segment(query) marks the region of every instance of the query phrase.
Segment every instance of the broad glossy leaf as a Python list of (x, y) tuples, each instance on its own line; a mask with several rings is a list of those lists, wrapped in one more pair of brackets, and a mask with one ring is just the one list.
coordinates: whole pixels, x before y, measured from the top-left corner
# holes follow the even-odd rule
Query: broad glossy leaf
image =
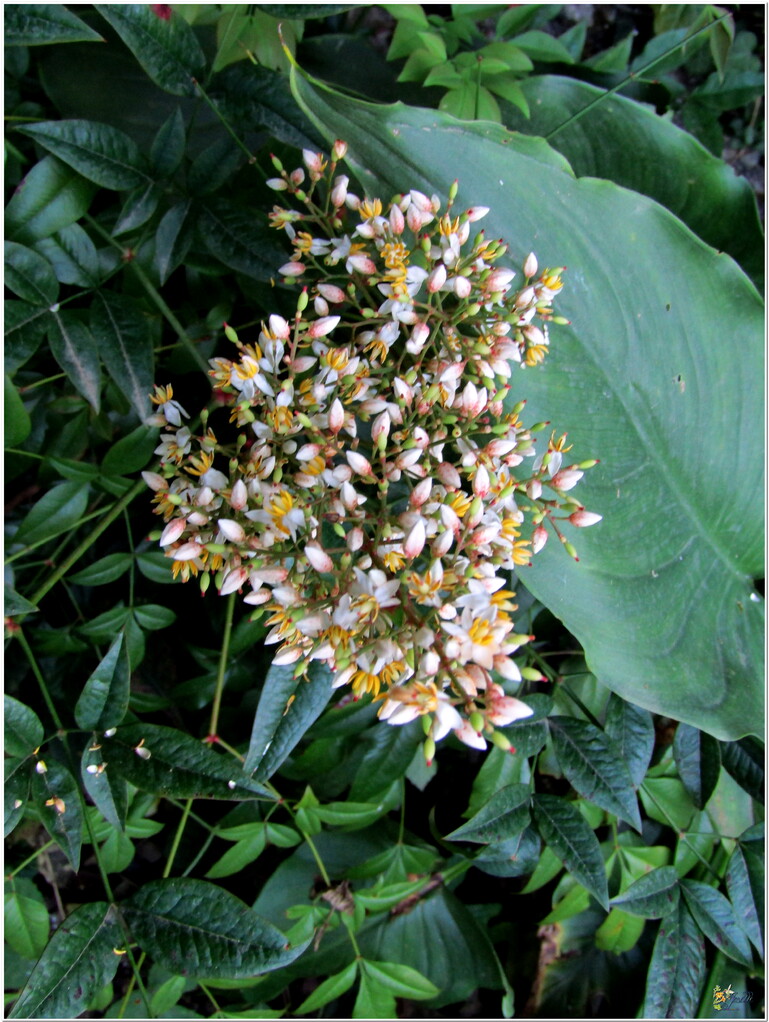
[(276, 276), (277, 270), (286, 260), (286, 252), (276, 244), (274, 232), (270, 232), (266, 222), (256, 218), (250, 210), (235, 205), (225, 198), (218, 197), (203, 205), (197, 224), (197, 230), (211, 253), (227, 266), (257, 280), (266, 281)]
[(261, 825), (261, 829), (252, 836), (239, 840), (221, 856), (205, 874), (206, 878), (217, 879), (238, 873), (257, 859), (265, 849), (267, 842), (267, 838), (264, 825)]
[(659, 1018), (695, 1018), (705, 974), (705, 944), (700, 930), (685, 906), (682, 899), (677, 909), (661, 921), (654, 947), (648, 973), (645, 999), (642, 1012), (644, 1017)]
[(18, 446), (26, 440), (31, 431), (31, 417), (24, 406), (21, 396), (8, 375), (4, 375), (4, 444), (6, 448), (13, 448)]
[(397, 996), (412, 999), (430, 999), (436, 997), (440, 992), (437, 987), (416, 970), (403, 964), (387, 962), (377, 962), (364, 959), (361, 963), (361, 968), (382, 985), (393, 991)]
[(527, 119), (511, 106), (503, 110), (503, 122), (513, 130), (544, 137), (568, 159), (577, 177), (604, 178), (650, 197), (669, 209), (706, 243), (733, 256), (759, 287), (763, 277), (763, 236), (754, 193), (745, 179), (740, 177), (722, 160), (710, 154), (694, 137), (659, 115), (651, 108), (618, 95), (608, 96), (582, 116), (567, 125), (568, 120), (603, 94), (604, 90), (576, 79), (548, 76), (530, 76), (520, 83), (532, 115)]
[(681, 883), (681, 888), (689, 910), (703, 932), (714, 945), (726, 955), (739, 963), (748, 967), (752, 967), (752, 955), (746, 934), (738, 922), (734, 909), (729, 900), (715, 888), (705, 883), (685, 878)]
[(634, 786), (638, 786), (644, 777), (654, 749), (655, 735), (653, 720), (649, 712), (612, 693), (606, 710), (605, 731), (613, 740), (616, 747), (627, 766)]
[(295, 679), (292, 666), (271, 666), (267, 673), (254, 720), (249, 747), (243, 769), (257, 780), (268, 780), (285, 760), (310, 726), (324, 709), (331, 695), (331, 672), (315, 660), (310, 666), (307, 679)]
[(152, 340), (146, 318), (134, 300), (111, 292), (99, 291), (95, 297), (91, 310), (90, 326), (108, 373), (129, 401), (141, 419), (149, 413), (149, 394), (152, 390), (154, 361)]
[(273, 17), (280, 19), (319, 19), (358, 8), (360, 5), (354, 4), (255, 4), (256, 8)]
[(124, 947), (124, 937), (113, 907), (103, 902), (94, 902), (75, 909), (59, 927), (49, 942), (10, 1014), (10, 1018), (76, 1018), (85, 1011), (89, 1003), (104, 986), (112, 980), (121, 958), (112, 949)]
[[(173, 798), (211, 798), (240, 801), (256, 798), (272, 800), (272, 796), (259, 784), (244, 774), (238, 764), (228, 756), (216, 754), (200, 741), (173, 728), (157, 725), (132, 724), (118, 729), (114, 736), (103, 740), (103, 755), (110, 769), (141, 790)], [(143, 754), (137, 753), (136, 748), (144, 750)]]
[(742, 845), (737, 842), (727, 865), (726, 876), (727, 889), (737, 920), (760, 955), (763, 956), (763, 938), (761, 924), (763, 912), (757, 901), (755, 887), (761, 888), (754, 880)]
[(302, 953), (306, 945), (290, 946), (286, 936), (232, 894), (213, 884), (188, 877), (148, 882), (123, 905), (123, 913), (136, 941), (159, 964), (173, 973), (184, 969), (186, 975), (217, 978), (247, 978), (288, 965)]
[(45, 256), (53, 266), (57, 277), (61, 283), (78, 285), (84, 287), (92, 287), (98, 282), (100, 274), (98, 253), (92, 240), (79, 224), (73, 223), (56, 232), (53, 236), (40, 239), (35, 244), (35, 250)]
[(658, 918), (666, 916), (677, 907), (680, 893), (677, 870), (671, 866), (664, 866), (653, 870), (638, 879), (623, 892), (612, 899), (611, 906), (619, 906), (623, 911), (645, 918)]
[(595, 933), (595, 943), (599, 949), (617, 954), (630, 950), (637, 944), (646, 923), (643, 919), (616, 908), (612, 908), (604, 921)]
[(679, 724), (675, 736), (673, 747), (674, 755), (679, 775), (693, 802), (698, 809), (704, 808), (715, 788), (718, 781), (721, 765), (719, 744), (715, 738), (687, 724)]
[(179, 167), (184, 156), (186, 137), (184, 120), (181, 109), (178, 105), (158, 130), (151, 147), (150, 158), (152, 167), (158, 177), (165, 178), (171, 177)]
[(205, 58), (194, 33), (177, 11), (172, 13), (171, 18), (163, 19), (148, 4), (95, 4), (96, 8), (117, 32), (152, 80), (163, 89), (175, 95), (195, 96), (194, 78), (202, 72), (205, 66)]
[(352, 1019), (391, 1019), (397, 1016), (397, 1007), (394, 995), (389, 988), (384, 986), (366, 972), (364, 968), (360, 969), (360, 983), (352, 1014)]
[[(730, 739), (763, 727), (763, 608), (754, 591), (751, 575), (763, 572), (763, 456), (760, 449), (763, 307), (755, 288), (734, 263), (696, 240), (673, 215), (647, 198), (596, 179), (574, 180), (547, 144), (484, 124), (461, 124), (439, 113), (360, 103), (292, 75), (297, 100), (329, 138), (349, 141), (348, 161), (368, 189), (388, 195), (411, 188), (447, 194), (453, 178), (460, 178), (459, 204), (491, 206), (485, 227), (489, 236), (506, 235), (519, 262), (533, 249), (543, 265), (570, 267), (557, 307), (574, 325), (553, 330), (551, 355), (542, 369), (513, 379), (512, 401), (525, 396), (530, 420), (554, 420), (581, 456), (603, 460), (581, 484), (578, 499), (605, 517), (599, 526), (568, 535), (579, 545), (579, 565), (555, 541), (548, 544), (526, 572), (526, 586), (559, 617), (584, 646), (590, 668), (605, 685), (635, 703)], [(742, 337), (739, 359), (723, 337)], [(728, 477), (728, 488), (713, 484)]]
[(77, 390), (89, 403), (96, 412), (100, 410), (101, 394), (101, 367), (98, 347), (91, 333), (74, 312), (67, 310), (54, 313), (48, 337), (52, 354)]
[(595, 897), (604, 908), (608, 909), (608, 893), (606, 873), (600, 847), (594, 833), (576, 808), (564, 799), (556, 796), (535, 794), (532, 801), (535, 824), (545, 842), (564, 864), (573, 877)]
[(496, 792), (509, 785), (528, 781), (531, 773), (528, 761), (520, 755), (512, 755), (494, 747), (485, 756), (483, 763), (474, 780), (468, 806), (462, 815), (464, 819), (469, 819), (487, 803)]
[(4, 361), (5, 371), (11, 375), (35, 353), (51, 321), (51, 314), (47, 309), (22, 301), (6, 299), (4, 303), (4, 336), (5, 340)]
[(586, 721), (564, 716), (550, 716), (548, 721), (555, 751), (561, 768), (572, 785), (582, 796), (623, 819), (640, 832), (641, 822), (636, 797), (628, 770), (612, 740), (600, 729)]
[(4, 42), (6, 46), (29, 46), (79, 41), (103, 41), (101, 36), (62, 4), (5, 4), (4, 9)]
[(41, 497), (23, 520), (14, 537), (14, 541), (30, 545), (52, 538), (74, 527), (84, 513), (88, 502), (88, 486), (77, 482), (69, 481), (56, 485)]
[(296, 1009), (296, 1015), (303, 1017), (310, 1011), (315, 1011), (344, 994), (354, 983), (357, 975), (358, 964), (356, 960), (340, 972), (331, 976), (320, 984)]
[(193, 205), (191, 200), (184, 200), (174, 205), (165, 213), (157, 227), (155, 238), (155, 260), (161, 283), (165, 283), (168, 277), (183, 260), (192, 242), (194, 222)]
[(10, 876), (6, 879), (4, 909), (4, 931), (6, 942), (24, 958), (36, 960), (40, 957), (48, 941), (50, 926), (49, 914), (41, 893), (31, 880), (18, 877)]
[(31, 755), (42, 743), (44, 736), (43, 726), (37, 714), (29, 707), (9, 695), (4, 695), (4, 741), (5, 751), (8, 755), (22, 757)]
[(52, 156), (47, 156), (32, 168), (24, 177), (14, 193), (6, 209), (5, 228), (8, 237), (23, 243), (28, 244), (50, 236), (79, 220), (87, 211), (96, 188), (69, 166)]
[(22, 596), (6, 583), (4, 587), (4, 599), (5, 615), (8, 617), (13, 617), (24, 614), (34, 613), (38, 611), (38, 607)]
[(141, 425), (134, 430), (120, 438), (107, 452), (102, 462), (101, 469), (102, 474), (120, 476), (136, 472), (146, 467), (152, 457), (153, 451), (157, 444), (158, 428)]
[(120, 632), (112, 643), (108, 651), (86, 683), (74, 709), (76, 722), (83, 729), (105, 730), (120, 725), (125, 717), (128, 707), (130, 683), (130, 670), (124, 632)]
[(40, 122), (18, 129), (28, 135), (87, 179), (105, 188), (118, 190), (136, 188), (148, 182), (144, 160), (132, 139), (118, 129), (108, 125), (79, 119)]
[(142, 185), (127, 195), (122, 209), (112, 230), (113, 236), (117, 237), (119, 235), (134, 230), (143, 225), (151, 218), (157, 208), (163, 193), (161, 188), (156, 182), (152, 181)]
[(50, 262), (37, 252), (15, 242), (6, 241), (4, 246), (5, 268), (5, 284), (21, 298), (34, 304), (47, 307), (55, 303), (58, 297), (58, 282)]
[(528, 824), (530, 817), (529, 810), (530, 790), (527, 784), (510, 784), (497, 791), (486, 804), (481, 807), (469, 821), (447, 835), (447, 840), (461, 840), (479, 843), (492, 843), (504, 840), (520, 833)]
[(36, 770), (32, 772), (31, 798), (35, 804), (43, 824), (51, 837), (62, 849), (67, 856), (74, 871), (78, 871), (83, 834), (83, 819), (79, 791), (76, 781), (66, 767), (54, 760), (46, 759), (47, 770), (41, 774)]

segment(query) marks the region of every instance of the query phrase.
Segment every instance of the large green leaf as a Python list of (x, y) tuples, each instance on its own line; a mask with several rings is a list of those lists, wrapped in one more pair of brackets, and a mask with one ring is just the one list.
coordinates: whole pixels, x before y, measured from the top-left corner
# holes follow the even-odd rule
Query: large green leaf
[(114, 127), (84, 120), (71, 120), (42, 122), (20, 128), (23, 133), (27, 134), (90, 181), (107, 188), (117, 190), (135, 188), (148, 182), (144, 159), (132, 139)]
[(51, 264), (40, 254), (15, 242), (5, 241), (5, 284), (20, 297), (36, 305), (49, 306), (56, 302), (58, 295), (58, 283)]
[(150, 4), (96, 4), (96, 8), (120, 36), (152, 80), (163, 89), (175, 95), (195, 95), (194, 77), (200, 74), (205, 64), (205, 58), (194, 33), (177, 11), (166, 20)]
[(533, 796), (533, 813), (535, 824), (545, 842), (564, 864), (575, 879), (599, 901), (608, 912), (608, 898), (607, 879), (600, 847), (594, 833), (577, 808), (562, 797), (540, 794)]
[(145, 885), (124, 905), (123, 912), (137, 942), (158, 963), (174, 974), (183, 969), (186, 975), (216, 978), (248, 978), (290, 964), (304, 949), (305, 945), (291, 946), (283, 934), (232, 894), (213, 884), (189, 878), (152, 881)]
[(122, 723), (128, 708), (130, 685), (130, 669), (127, 650), (124, 644), (125, 633), (119, 632), (108, 651), (87, 681), (75, 707), (75, 720), (82, 729), (109, 729)]
[(676, 731), (673, 747), (676, 764), (680, 778), (697, 809), (703, 809), (713, 792), (718, 781), (721, 767), (719, 743), (710, 735), (686, 724), (680, 724)]
[(4, 8), (4, 42), (6, 46), (28, 46), (80, 41), (103, 41), (101, 36), (61, 4), (6, 4)]
[(85, 1010), (93, 997), (113, 978), (120, 960), (114, 949), (124, 947), (124, 938), (113, 907), (104, 902), (94, 902), (79, 907), (66, 918), (49, 942), (10, 1014), (10, 1018), (76, 1018)]
[(48, 910), (41, 893), (31, 880), (11, 875), (5, 880), (4, 925), (5, 938), (9, 945), (23, 957), (34, 960), (40, 957), (48, 941), (50, 925)]
[[(52, 838), (66, 854), (74, 871), (78, 871), (83, 833), (83, 818), (79, 791), (75, 780), (69, 770), (60, 763), (50, 759), (46, 762), (41, 760), (32, 774), (31, 797), (37, 808), (41, 821)], [(46, 769), (40, 770), (41, 762)]]
[(149, 413), (149, 395), (152, 389), (154, 359), (152, 339), (147, 319), (135, 302), (125, 296), (105, 291), (99, 291), (91, 308), (90, 326), (108, 373), (129, 401), (141, 419)]
[(286, 252), (280, 246), (263, 221), (254, 217), (253, 213), (244, 207), (235, 205), (224, 197), (216, 197), (203, 206), (197, 225), (197, 230), (210, 252), (228, 267), (258, 280), (266, 281), (275, 276), (278, 268), (285, 260)]
[(114, 736), (104, 739), (102, 753), (109, 769), (141, 790), (173, 798), (210, 798), (241, 801), (256, 798), (272, 799), (265, 789), (243, 773), (238, 763), (226, 756), (217, 754), (201, 742), (175, 729), (158, 725), (133, 724), (118, 729)]
[(731, 903), (721, 892), (708, 884), (690, 879), (683, 879), (680, 884), (690, 912), (706, 936), (725, 954), (739, 963), (748, 967), (752, 966), (752, 955), (746, 934), (739, 922)]
[(267, 779), (279, 768), (307, 730), (324, 709), (331, 695), (331, 673), (315, 660), (310, 666), (307, 678), (295, 679), (293, 666), (271, 666), (267, 673), (253, 725), (249, 748), (243, 769), (259, 780)]
[(7, 754), (13, 756), (29, 756), (41, 745), (44, 735), (43, 725), (34, 710), (7, 694), (4, 697), (4, 747)]
[(28, 172), (14, 193), (6, 209), (5, 227), (8, 237), (23, 243), (30, 243), (50, 236), (78, 220), (87, 211), (95, 189), (91, 183), (85, 180), (73, 169), (52, 156), (47, 156)]
[(17, 447), (25, 441), (31, 432), (31, 417), (25, 408), (20, 394), (7, 374), (4, 377), (4, 443), (6, 448)]
[(14, 541), (32, 545), (51, 538), (74, 527), (85, 511), (88, 501), (88, 486), (76, 481), (67, 481), (53, 487), (45, 493), (24, 518), (14, 537)]
[(745, 179), (737, 176), (725, 162), (709, 153), (694, 137), (656, 114), (651, 108), (618, 95), (607, 96), (574, 122), (569, 120), (604, 93), (602, 89), (574, 79), (551, 76), (533, 76), (520, 83), (532, 115), (526, 119), (514, 106), (505, 104), (502, 117), (509, 128), (530, 135), (543, 136), (568, 159), (577, 177), (602, 177), (653, 198), (678, 216), (706, 243), (733, 256), (758, 285), (763, 279), (763, 235), (754, 193)]
[(52, 354), (78, 391), (98, 413), (101, 397), (101, 368), (98, 348), (91, 333), (74, 312), (66, 309), (52, 314), (53, 318), (48, 337)]
[(479, 843), (492, 843), (504, 840), (521, 833), (528, 824), (530, 819), (529, 807), (530, 797), (529, 785), (524, 784), (510, 784), (497, 791), (485, 805), (466, 823), (447, 835), (448, 840), (461, 840)]
[(696, 1013), (705, 972), (705, 947), (702, 935), (696, 923), (681, 900), (677, 907), (661, 921), (649, 968), (643, 1012), (643, 1017), (670, 1018), (693, 1018)]
[[(356, 102), (293, 74), (294, 95), (329, 139), (344, 138), (350, 143), (349, 160), (367, 189), (388, 195), (411, 188), (447, 194), (453, 179), (460, 178), (459, 204), (491, 206), (486, 225), (489, 236), (506, 235), (516, 262), (535, 249), (541, 265), (570, 267), (558, 308), (574, 325), (553, 331), (552, 353), (543, 369), (513, 377), (512, 401), (526, 398), (529, 421), (550, 420), (569, 435), (577, 459), (595, 457), (602, 460), (576, 491), (589, 508), (605, 516), (599, 526), (568, 535), (578, 543), (581, 563), (577, 564), (552, 540), (526, 572), (526, 586), (559, 617), (584, 646), (592, 672), (611, 689), (638, 704), (730, 739), (763, 728), (763, 607), (753, 588), (752, 575), (763, 573), (762, 390), (763, 306), (755, 289), (731, 259), (708, 248), (656, 202), (605, 181), (573, 178), (547, 144), (485, 123), (462, 123), (439, 113)], [(727, 339), (740, 337), (738, 349)]]

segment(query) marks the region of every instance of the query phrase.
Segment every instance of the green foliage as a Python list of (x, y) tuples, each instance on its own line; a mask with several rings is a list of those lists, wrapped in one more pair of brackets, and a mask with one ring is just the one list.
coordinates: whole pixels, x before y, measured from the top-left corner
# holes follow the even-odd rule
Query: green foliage
[[(599, 38), (595, 21), (549, 5), (455, 5), (438, 16), (428, 5), (15, 5), (6, 6), (5, 418), (7, 459), (5, 777), (7, 1001), (11, 1017), (331, 1017), (510, 1016), (555, 1017), (686, 1017), (709, 1014), (715, 982), (752, 996), (743, 1014), (761, 1018), (764, 900), (762, 604), (752, 582), (761, 570), (761, 356), (763, 240), (753, 192), (720, 157), (726, 140), (761, 149), (763, 72), (750, 11), (702, 5), (655, 5), (639, 33), (611, 6)], [(524, 682), (494, 677), (533, 711), (496, 732), (501, 744), (477, 754), (449, 735), (428, 767), (421, 720), (393, 727), (376, 719), (381, 701), (344, 695), (321, 659), (300, 679), (294, 665), (272, 666), (271, 624), (240, 603), (177, 584), (158, 540), (166, 521), (150, 514), (164, 499), (156, 383), (174, 382), (171, 400), (208, 413), (185, 421), (196, 437), (213, 427), (236, 455), (249, 441), (219, 411), (207, 360), (229, 354), (229, 323), (249, 345), (272, 313), (292, 321), (300, 290), (278, 279), (289, 250), (268, 223), (276, 158), (289, 172), (338, 137), (347, 141), (351, 192), (389, 197), (413, 188), (444, 200), (458, 177), (458, 207), (488, 203), (487, 234), (510, 242), (512, 262), (568, 263), (561, 307), (570, 324), (553, 325), (546, 366), (510, 378), (530, 420), (549, 418), (600, 464), (584, 482), (584, 499), (604, 517), (594, 530), (562, 529), (580, 553), (577, 565), (554, 540), (505, 587), (516, 591), (518, 630), (537, 636), (519, 650)], [(340, 89), (305, 78), (296, 66), (310, 66)]]

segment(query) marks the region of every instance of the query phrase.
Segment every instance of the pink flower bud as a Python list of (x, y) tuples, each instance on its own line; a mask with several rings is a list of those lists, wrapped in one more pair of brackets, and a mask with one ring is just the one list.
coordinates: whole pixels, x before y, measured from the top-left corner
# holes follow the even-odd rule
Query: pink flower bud
[(354, 451), (347, 451), (346, 456), (348, 463), (353, 471), (363, 476), (371, 477), (374, 475), (372, 467), (368, 460), (362, 455)]
[(269, 329), (271, 334), (278, 339), (285, 340), (289, 338), (290, 334), (290, 327), (288, 322), (281, 316), (274, 314), (269, 316)]
[(305, 265), (300, 262), (292, 261), (282, 265), (278, 271), (282, 276), (289, 277), (300, 277), (305, 271)]
[(314, 339), (325, 336), (335, 329), (340, 320), (340, 316), (327, 316), (313, 322), (308, 332), (309, 337)]
[(345, 415), (343, 406), (339, 398), (336, 398), (332, 404), (328, 414), (329, 429), (334, 435), (338, 434), (344, 425)]
[(248, 495), (246, 486), (242, 479), (238, 479), (232, 487), (229, 503), (234, 510), (242, 510), (247, 506), (248, 500)]
[(219, 592), (220, 595), (228, 595), (236, 591), (241, 588), (248, 578), (248, 572), (243, 566), (233, 569), (226, 574)]
[(454, 534), (449, 528), (440, 533), (432, 544), (431, 549), (433, 555), (437, 558), (444, 556), (452, 547), (454, 540)]
[(469, 297), (472, 291), (472, 286), (471, 281), (466, 277), (458, 276), (453, 279), (453, 289), (454, 293), (458, 298), (463, 299)]
[(331, 572), (333, 569), (333, 561), (325, 551), (317, 544), (310, 543), (305, 546), (304, 551), (310, 564), (319, 572)]
[(184, 532), (187, 526), (186, 520), (182, 518), (173, 520), (166, 526), (160, 538), (159, 545), (162, 547), (169, 545), (179, 539)]
[(404, 554), (408, 559), (412, 559), (419, 555), (424, 547), (426, 539), (425, 523), (423, 519), (419, 518), (409, 532), (404, 544), (403, 549)]
[(527, 256), (523, 270), (525, 277), (530, 278), (536, 275), (538, 267), (537, 258), (533, 252)]
[(522, 332), (524, 336), (530, 343), (538, 345), (544, 345), (548, 343), (544, 333), (535, 324), (529, 324), (523, 328)]
[(426, 285), (428, 292), (434, 293), (440, 290), (446, 282), (447, 276), (447, 271), (444, 263), (438, 263), (427, 278)]
[(393, 204), (390, 210), (389, 218), (390, 227), (394, 235), (398, 235), (402, 234), (405, 228), (405, 220), (403, 214), (397, 205)]
[(362, 528), (356, 526), (347, 534), (346, 541), (349, 550), (352, 552), (359, 550), (362, 546), (365, 538)]
[(429, 498), (432, 488), (432, 479), (428, 477), (420, 481), (414, 489), (410, 497), (410, 504), (415, 508), (421, 507)]
[(331, 192), (331, 199), (332, 205), (338, 208), (344, 205), (347, 195), (349, 179), (346, 175), (342, 175), (337, 179)]
[(588, 527), (602, 521), (602, 516), (582, 509), (572, 513), (569, 517), (570, 522), (577, 527)]
[(553, 487), (562, 491), (567, 491), (573, 488), (577, 484), (584, 474), (581, 470), (565, 469), (556, 474), (551, 481)]
[(219, 529), (223, 536), (228, 540), (235, 543), (242, 543), (246, 537), (245, 531), (239, 523), (229, 519), (219, 519), (217, 523)]
[(391, 425), (391, 420), (388, 412), (384, 411), (375, 418), (372, 424), (371, 432), (372, 440), (376, 443), (383, 435), (385, 439), (389, 436)]
[(366, 274), (372, 274), (376, 273), (376, 265), (370, 257), (361, 253), (350, 255), (346, 262), (347, 267)]
[(405, 381), (398, 377), (393, 378), (393, 388), (396, 398), (403, 400), (408, 405), (410, 405), (413, 399), (413, 390)]
[(526, 492), (529, 497), (534, 500), (538, 499), (541, 495), (542, 491), (542, 485), (540, 481), (532, 478), (526, 485)]
[(311, 173), (322, 173), (324, 161), (321, 153), (316, 153), (307, 149), (303, 149), (302, 152), (304, 164)]
[(480, 463), (476, 470), (473, 480), (473, 491), (476, 496), (482, 498), (488, 494), (490, 489), (490, 480), (488, 470)]
[(169, 481), (157, 473), (148, 471), (143, 471), (141, 474), (144, 481), (154, 492), (167, 491), (169, 487)]
[(314, 298), (313, 306), (315, 313), (320, 317), (328, 315), (329, 310), (329, 306), (325, 299), (318, 295)]
[(468, 721), (463, 721), (459, 728), (454, 729), (454, 733), (458, 739), (468, 746), (481, 750), (485, 750), (487, 746), (485, 739), (474, 730)]
[(317, 285), (317, 289), (322, 297), (333, 304), (337, 304), (345, 301), (345, 294), (343, 290), (335, 285), (321, 283)]
[(336, 139), (331, 150), (331, 155), (334, 162), (339, 162), (343, 160), (348, 150), (348, 145), (344, 140)]
[(468, 222), (475, 222), (481, 219), (487, 215), (489, 211), (489, 207), (481, 206), (475, 206), (466, 211)]
[(459, 489), (461, 486), (461, 478), (456, 468), (448, 462), (441, 462), (438, 466), (436, 471), (442, 483), (447, 487), (451, 489)]
[(199, 543), (195, 541), (190, 541), (181, 545), (173, 554), (173, 560), (193, 560), (199, 557), (203, 550), (203, 546)]
[(532, 550), (533, 554), (538, 553), (543, 548), (547, 541), (548, 537), (547, 530), (540, 524), (534, 531), (532, 537)]

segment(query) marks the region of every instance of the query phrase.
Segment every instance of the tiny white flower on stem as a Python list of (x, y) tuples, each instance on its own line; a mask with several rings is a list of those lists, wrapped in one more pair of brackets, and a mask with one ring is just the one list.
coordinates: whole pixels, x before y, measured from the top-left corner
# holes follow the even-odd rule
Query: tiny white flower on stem
[(370, 257), (361, 253), (349, 256), (346, 261), (345, 265), (348, 273), (356, 270), (361, 273), (370, 274), (376, 273), (376, 265)]
[(540, 481), (535, 479), (532, 479), (527, 483), (525, 488), (527, 494), (531, 499), (535, 500), (539, 498), (542, 492), (542, 485)]
[(419, 482), (415, 487), (410, 497), (410, 504), (415, 508), (419, 508), (429, 499), (432, 489), (432, 479), (428, 477)]
[(588, 527), (598, 523), (602, 520), (602, 516), (598, 514), (581, 509), (573, 513), (569, 517), (569, 521), (577, 527)]
[(470, 747), (481, 750), (486, 750), (487, 744), (483, 736), (474, 730), (468, 721), (462, 721), (461, 725), (454, 729), (454, 733), (459, 740)]
[(472, 487), (475, 495), (482, 498), (486, 496), (490, 490), (490, 481), (489, 474), (484, 465), (479, 464), (474, 475)]
[(467, 277), (461, 276), (453, 277), (452, 285), (454, 293), (458, 298), (463, 299), (469, 297), (472, 291), (472, 283)]
[(389, 218), (390, 227), (394, 235), (398, 235), (402, 234), (405, 228), (405, 219), (401, 210), (396, 204), (393, 204), (390, 210)]
[(530, 278), (536, 275), (538, 267), (537, 258), (533, 252), (527, 256), (523, 270), (525, 277)]
[(284, 318), (276, 314), (269, 315), (269, 329), (274, 338), (282, 340), (287, 340), (290, 336), (290, 325)]
[(348, 549), (352, 552), (359, 550), (363, 545), (365, 536), (361, 527), (356, 526), (347, 534), (346, 541)]
[(349, 177), (342, 175), (336, 180), (331, 192), (331, 201), (332, 205), (338, 208), (344, 205), (348, 194)]
[(573, 469), (566, 469), (559, 472), (552, 478), (552, 486), (565, 492), (571, 489), (577, 484), (584, 474), (582, 471)]
[(489, 207), (481, 206), (475, 206), (467, 210), (466, 214), (468, 222), (475, 222), (481, 219), (487, 215), (489, 211)]
[(287, 646), (280, 649), (272, 661), (274, 666), (288, 665), (296, 662), (302, 657), (304, 652), (301, 646)]

